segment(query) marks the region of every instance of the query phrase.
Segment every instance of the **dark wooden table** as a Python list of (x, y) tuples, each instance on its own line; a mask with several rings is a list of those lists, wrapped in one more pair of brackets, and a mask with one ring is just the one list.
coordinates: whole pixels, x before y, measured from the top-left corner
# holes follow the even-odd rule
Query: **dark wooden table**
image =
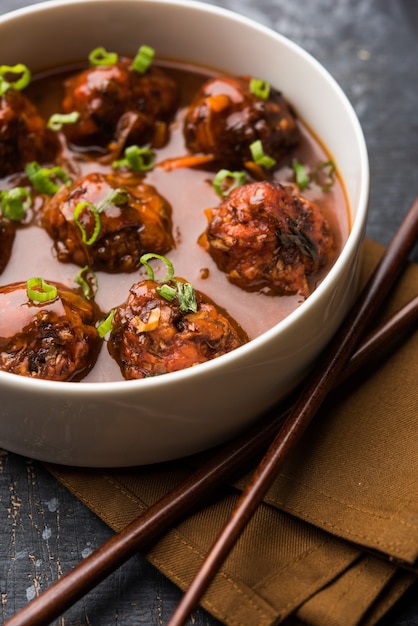
[[(310, 51), (331, 73), (343, 87), (358, 114), (366, 136), (371, 164), (370, 215), (367, 234), (385, 245), (418, 191), (418, 2), (414, 0), (243, 0), (218, 0), (215, 4), (237, 11), (281, 32)], [(1, 600), (0, 617), (2, 622), (9, 618), (29, 600), (110, 537), (111, 531), (36, 462), (5, 451), (0, 452), (0, 588)], [(166, 623), (180, 597), (180, 592), (143, 558), (137, 555), (53, 624), (64, 626), (160, 626)], [(383, 621), (382, 626), (418, 626), (418, 595), (416, 586)], [(189, 623), (198, 626), (215, 626), (219, 623), (200, 609)], [(33, 3), (29, 0), (0, 0), (0, 14)], [(413, 259), (418, 260), (417, 247)]]

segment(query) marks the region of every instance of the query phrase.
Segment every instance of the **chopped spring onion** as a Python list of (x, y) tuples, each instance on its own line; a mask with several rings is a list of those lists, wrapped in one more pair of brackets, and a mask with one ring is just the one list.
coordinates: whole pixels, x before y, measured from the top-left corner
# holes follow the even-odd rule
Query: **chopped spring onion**
[[(76, 205), (73, 216), (74, 220), (81, 232), (82, 238), (83, 243), (88, 246), (93, 244), (97, 240), (101, 227), (101, 222), (99, 213), (96, 207), (92, 203), (85, 201), (81, 201)], [(84, 210), (91, 212), (94, 218), (94, 228), (92, 233), (90, 237), (87, 236), (87, 232), (80, 220), (80, 217)]]
[(74, 279), (77, 284), (79, 284), (82, 289), (84, 296), (88, 299), (92, 299), (95, 295), (97, 291), (97, 278), (95, 273), (87, 266), (81, 268)]
[[(26, 65), (22, 64), (17, 64), (13, 66), (3, 65), (0, 66), (0, 95), (4, 95), (10, 87), (11, 87), (17, 90), (22, 90), (30, 83), (31, 77), (31, 73), (29, 69)], [(21, 75), (13, 82), (11, 82), (4, 77), (8, 76), (10, 75)]]
[(114, 52), (109, 52), (103, 47), (98, 47), (91, 51), (88, 58), (91, 65), (95, 66), (106, 65), (115, 65), (118, 61), (118, 54)]
[(98, 325), (97, 330), (100, 338), (104, 338), (106, 334), (112, 330), (113, 323), (113, 319), (115, 314), (115, 310), (113, 308), (109, 313), (107, 317)]
[(336, 171), (335, 164), (332, 160), (321, 161), (310, 173), (307, 172), (305, 167), (300, 163), (295, 161), (291, 164), (295, 174), (296, 183), (301, 190), (308, 188), (311, 182), (313, 182), (325, 192), (331, 189), (335, 181), (335, 175)]
[(80, 113), (76, 111), (66, 114), (62, 114), (58, 113), (51, 115), (48, 121), (47, 125), (51, 130), (58, 131), (62, 129), (63, 125), (76, 123), (80, 117)]
[[(129, 201), (128, 191), (122, 188), (112, 189), (96, 207), (93, 203), (86, 201), (81, 201), (75, 207), (73, 216), (74, 220), (81, 232), (83, 243), (89, 246), (96, 242), (100, 232), (101, 226), (101, 222), (100, 213), (105, 211), (112, 205), (120, 206), (125, 204)], [(94, 227), (91, 235), (89, 238), (85, 228), (80, 219), (81, 215), (85, 211), (92, 213), (94, 220)]]
[(58, 289), (54, 286), (49, 284), (43, 279), (39, 277), (34, 277), (26, 280), (26, 286), (28, 297), (33, 300), (37, 302), (49, 302), (55, 300), (58, 294)]
[[(319, 185), (322, 191), (329, 191), (333, 185), (335, 181), (336, 169), (335, 164), (332, 160), (328, 160), (322, 162), (317, 165), (312, 174), (312, 178), (314, 179), (315, 183)], [(325, 182), (322, 182), (321, 178), (325, 178)]]
[(19, 221), (23, 219), (27, 210), (29, 209), (32, 203), (32, 199), (28, 190), (22, 187), (17, 187), (12, 189), (0, 192), (0, 203), (2, 216), (13, 221)]
[(30, 162), (25, 169), (26, 173), (35, 189), (48, 195), (52, 195), (60, 189), (60, 185), (55, 182), (57, 179), (67, 186), (71, 183), (71, 179), (65, 171), (60, 167), (44, 168), (36, 162)]
[(222, 197), (227, 197), (231, 191), (235, 188), (244, 184), (246, 180), (246, 176), (245, 172), (239, 171), (230, 171), (226, 169), (221, 169), (216, 174), (213, 182), (213, 186), (217, 194)]
[(157, 287), (156, 290), (158, 294), (166, 300), (170, 302), (172, 302), (177, 294), (177, 290), (167, 284), (163, 284), (161, 287)]
[(270, 85), (267, 81), (259, 79), (251, 78), (249, 86), (250, 90), (253, 94), (262, 99), (268, 99), (270, 92)]
[(195, 291), (192, 285), (188, 282), (184, 283), (176, 281), (178, 295), (179, 307), (181, 312), (185, 313), (189, 311), (193, 312), (197, 312), (197, 303), (195, 295)]
[(107, 195), (97, 204), (96, 208), (99, 213), (106, 211), (111, 205), (120, 206), (127, 204), (129, 200), (129, 195), (127, 190), (123, 188), (119, 188), (115, 189), (111, 189)]
[[(172, 302), (177, 295), (180, 311), (184, 313), (188, 311), (197, 312), (197, 303), (193, 286), (189, 283), (184, 283), (180, 281), (173, 279), (174, 273), (174, 268), (171, 262), (166, 257), (152, 253), (147, 253), (140, 258), (141, 263), (146, 267), (149, 280), (152, 280), (161, 283), (165, 283), (160, 287), (156, 288), (157, 293), (166, 300)], [(153, 270), (148, 261), (154, 258), (161, 260), (165, 263), (168, 269), (166, 276), (161, 280), (155, 279)], [(174, 287), (168, 284), (170, 281), (175, 285)]]
[(295, 175), (296, 182), (300, 190), (306, 189), (309, 185), (310, 181), (310, 177), (308, 174), (304, 165), (297, 161), (293, 161), (292, 165)]
[(112, 167), (116, 169), (123, 167), (128, 167), (135, 171), (148, 171), (152, 169), (155, 163), (155, 155), (151, 148), (147, 147), (140, 148), (138, 145), (131, 145), (124, 150), (124, 158), (113, 162)]
[(193, 312), (197, 312), (197, 301), (195, 295), (195, 291), (192, 285), (188, 282), (184, 283), (174, 279), (172, 281), (175, 287), (166, 284), (156, 288), (157, 293), (167, 301), (172, 302), (177, 295), (179, 307), (181, 312), (185, 313), (189, 311)]
[(152, 62), (155, 55), (155, 50), (151, 47), (146, 45), (142, 45), (139, 49), (132, 63), (132, 68), (137, 72), (141, 74), (145, 73), (150, 66)]
[(276, 160), (273, 158), (265, 154), (261, 140), (256, 140), (250, 145), (250, 149), (254, 162), (259, 165), (268, 169), (272, 168), (276, 164)]
[[(174, 276), (174, 269), (173, 265), (167, 257), (154, 253), (148, 253), (140, 256), (140, 261), (146, 268), (149, 281), (150, 280), (155, 280), (156, 282), (165, 283), (169, 282)], [(154, 271), (148, 262), (151, 259), (158, 259), (164, 262), (167, 268), (167, 273), (164, 278), (159, 280), (155, 278)]]

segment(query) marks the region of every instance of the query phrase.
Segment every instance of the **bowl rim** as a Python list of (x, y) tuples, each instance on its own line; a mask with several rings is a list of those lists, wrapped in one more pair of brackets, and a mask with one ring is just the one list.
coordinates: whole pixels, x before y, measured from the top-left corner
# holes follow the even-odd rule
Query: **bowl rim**
[[(345, 266), (353, 256), (357, 242), (363, 238), (367, 216), (370, 187), (370, 169), (366, 141), (360, 122), (350, 101), (340, 85), (328, 70), (310, 53), (298, 44), (279, 32), (233, 10), (206, 3), (199, 0), (122, 0), (129, 4), (152, 4), (169, 5), (192, 9), (208, 14), (217, 15), (259, 31), (269, 37), (276, 39), (302, 57), (328, 82), (338, 96), (354, 131), (360, 160), (359, 169), (362, 179), (356, 205), (357, 209), (356, 214), (352, 220), (350, 231), (341, 252), (324, 278), (315, 290), (301, 305), (272, 327), (247, 343), (226, 354), (196, 366), (173, 372), (168, 375), (135, 380), (101, 381), (88, 382), (56, 381), (29, 378), (0, 370), (0, 383), (6, 383), (12, 387), (29, 389), (55, 395), (67, 394), (73, 387), (76, 394), (89, 395), (93, 392), (99, 392), (106, 395), (134, 388), (149, 388), (175, 385), (178, 381), (202, 376), (205, 372), (220, 369), (228, 364), (234, 365), (234, 361), (269, 342), (272, 336), (285, 331), (287, 327), (294, 324), (309, 308), (313, 308), (331, 282), (337, 280), (341, 267)], [(12, 10), (0, 15), (0, 28), (9, 22), (36, 13), (51, 11), (64, 6), (95, 4), (115, 4), (121, 0), (45, 0), (34, 4)]]

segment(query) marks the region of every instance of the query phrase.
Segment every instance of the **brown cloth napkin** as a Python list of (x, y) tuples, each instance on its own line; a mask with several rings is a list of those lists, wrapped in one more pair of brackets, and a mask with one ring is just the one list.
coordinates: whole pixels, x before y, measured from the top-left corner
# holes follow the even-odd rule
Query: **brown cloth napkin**
[[(271, 626), (275, 624), (321, 626), (372, 626), (380, 619), (416, 579), (418, 572), (418, 399), (416, 380), (418, 369), (418, 332), (415, 332), (397, 351), (355, 385), (341, 391), (337, 400), (326, 402), (308, 429), (302, 441), (288, 459), (272, 487), (205, 596), (203, 606), (227, 626)], [(188, 459), (154, 466), (112, 470), (77, 469), (47, 465), (48, 469), (115, 531), (119, 530), (160, 497), (192, 470)], [(186, 588), (233, 508), (245, 479), (245, 475), (235, 484), (222, 489), (217, 499), (170, 530), (145, 556), (180, 588)], [(418, 293), (418, 266), (410, 264), (382, 313), (382, 318), (392, 313)], [(384, 249), (367, 239), (363, 247), (362, 270), (364, 279), (371, 271)]]

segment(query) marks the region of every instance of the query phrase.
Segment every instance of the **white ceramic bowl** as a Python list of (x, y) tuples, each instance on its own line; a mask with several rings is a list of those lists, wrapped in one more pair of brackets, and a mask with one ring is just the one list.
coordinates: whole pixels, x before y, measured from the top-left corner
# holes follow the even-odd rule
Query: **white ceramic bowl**
[(273, 328), (235, 351), (205, 364), (163, 376), (136, 381), (101, 383), (63, 383), (29, 379), (0, 371), (0, 447), (40, 460), (78, 466), (125, 466), (165, 461), (202, 450), (228, 439), (256, 419), (260, 413), (286, 394), (305, 373), (338, 326), (351, 303), (355, 292), (359, 250), (366, 223), (369, 186), (368, 158), (364, 138), (354, 111), (339, 86), (321, 65), (302, 49), (282, 36), (237, 14), (202, 3), (184, 0), (65, 0), (46, 2), (7, 14), (0, 18), (0, 38), (3, 64), (25, 63), (34, 71), (84, 57), (96, 46), (103, 46), (108, 50), (136, 50), (139, 42), (145, 41), (156, 49), (161, 56), (187, 60), (223, 69), (234, 74), (250, 74), (262, 77), (280, 89), (333, 155), (345, 184), (352, 215), (351, 233), (337, 261), (315, 292), (293, 313)]

